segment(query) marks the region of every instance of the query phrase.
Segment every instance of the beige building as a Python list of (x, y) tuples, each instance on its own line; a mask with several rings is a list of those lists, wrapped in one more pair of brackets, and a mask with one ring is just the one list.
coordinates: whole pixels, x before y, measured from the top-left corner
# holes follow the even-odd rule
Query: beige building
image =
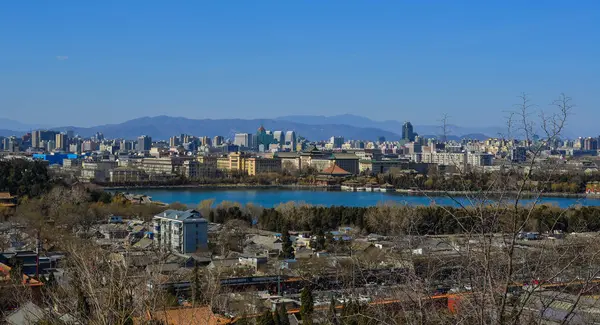
[(282, 170), (282, 163), (280, 159), (276, 158), (267, 158), (254, 157), (248, 158), (245, 164), (245, 170), (247, 171), (248, 175), (252, 176), (263, 173), (280, 173)]
[(250, 155), (251, 154), (237, 152), (235, 153), (230, 153), (229, 156), (216, 158), (216, 169), (227, 171), (237, 171), (244, 172), (252, 176), (262, 173), (275, 172), (281, 172), (282, 168), (282, 160), (278, 158), (255, 157)]
[(110, 180), (110, 170), (117, 167), (117, 161), (83, 161), (82, 164), (81, 177), (82, 181), (106, 182)]
[(151, 175), (180, 175), (189, 178), (194, 178), (198, 176), (198, 167), (199, 163), (192, 157), (165, 157), (161, 158), (144, 158), (139, 161), (134, 166)]
[(65, 134), (59, 133), (55, 135), (55, 145), (56, 145), (55, 149), (59, 151), (64, 151), (69, 148), (67, 148), (67, 141), (66, 143), (67, 138)]
[(146, 181), (149, 179), (148, 174), (141, 170), (134, 168), (122, 167), (117, 168), (113, 169), (109, 172), (110, 176), (110, 182), (114, 183), (118, 183), (139, 182)]

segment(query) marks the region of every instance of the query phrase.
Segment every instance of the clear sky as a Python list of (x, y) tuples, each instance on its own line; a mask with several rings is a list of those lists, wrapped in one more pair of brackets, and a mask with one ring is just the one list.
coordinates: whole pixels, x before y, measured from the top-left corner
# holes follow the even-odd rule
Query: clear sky
[(412, 120), (414, 124), (436, 124), (443, 113), (449, 113), (454, 124), (503, 125), (502, 118), (521, 92), (528, 92), (536, 104), (543, 108), (562, 92), (571, 95), (578, 107), (569, 124), (583, 128), (595, 127), (600, 117), (600, 1), (462, 1), (129, 1), (6, 1), (2, 2), (0, 13), (0, 116), (33, 123), (85, 126), (117, 122), (141, 116), (169, 115), (193, 118), (265, 118), (296, 114), (334, 115), (348, 113), (366, 116), (376, 119)]

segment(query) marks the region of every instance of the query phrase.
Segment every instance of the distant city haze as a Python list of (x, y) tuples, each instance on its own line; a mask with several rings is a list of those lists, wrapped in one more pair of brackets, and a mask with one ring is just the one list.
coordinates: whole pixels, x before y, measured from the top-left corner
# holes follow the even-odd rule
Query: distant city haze
[(402, 3), (398, 1), (368, 2), (285, 2), (277, 1), (161, 3), (117, 1), (86, 2), (72, 1), (30, 3), (15, 1), (5, 3), (0, 13), (0, 68), (0, 117), (40, 126), (71, 126), (85, 127), (122, 122), (139, 117), (164, 115), (200, 119), (213, 118), (270, 119), (291, 115), (324, 115), (355, 114), (377, 120), (411, 121), (416, 126), (437, 124), (444, 113), (450, 114), (452, 124), (461, 126), (500, 127), (522, 91), (530, 94), (536, 109), (544, 109), (563, 92), (572, 97), (576, 107), (567, 128), (578, 135), (598, 136), (597, 122), (600, 117), (600, 100), (596, 92), (600, 87), (600, 3), (591, 1), (569, 2), (547, 1), (542, 3), (515, 1)]

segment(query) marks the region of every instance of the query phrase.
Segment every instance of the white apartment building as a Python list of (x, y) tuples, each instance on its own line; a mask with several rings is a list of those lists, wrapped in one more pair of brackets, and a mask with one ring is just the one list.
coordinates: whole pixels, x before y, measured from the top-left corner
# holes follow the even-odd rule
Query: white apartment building
[(180, 211), (176, 210), (167, 210), (153, 217), (154, 225), (154, 241), (159, 248), (181, 254), (188, 254), (207, 249), (208, 241), (208, 221), (201, 216), (200, 212), (193, 210)]

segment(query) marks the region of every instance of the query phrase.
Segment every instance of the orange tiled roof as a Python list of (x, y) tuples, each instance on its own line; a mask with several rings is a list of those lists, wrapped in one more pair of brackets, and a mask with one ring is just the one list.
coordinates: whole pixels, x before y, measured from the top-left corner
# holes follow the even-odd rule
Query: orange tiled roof
[(9, 192), (0, 192), (0, 199), (12, 199), (16, 198), (15, 196), (11, 196)]
[(336, 164), (333, 164), (333, 165), (325, 169), (321, 172), (322, 174), (335, 175), (348, 175), (352, 174), (343, 169)]
[[(12, 268), (6, 264), (0, 263), (0, 281), (6, 281), (10, 279), (10, 272)], [(22, 277), (22, 284), (28, 286), (32, 287), (41, 286), (43, 285), (43, 283), (27, 275), (23, 274)]]
[(210, 307), (204, 306), (203, 307), (179, 308), (155, 311), (152, 315), (147, 315), (147, 318), (161, 321), (168, 325), (185, 325), (189, 324), (206, 325), (217, 325), (230, 323), (229, 320), (215, 316)]

